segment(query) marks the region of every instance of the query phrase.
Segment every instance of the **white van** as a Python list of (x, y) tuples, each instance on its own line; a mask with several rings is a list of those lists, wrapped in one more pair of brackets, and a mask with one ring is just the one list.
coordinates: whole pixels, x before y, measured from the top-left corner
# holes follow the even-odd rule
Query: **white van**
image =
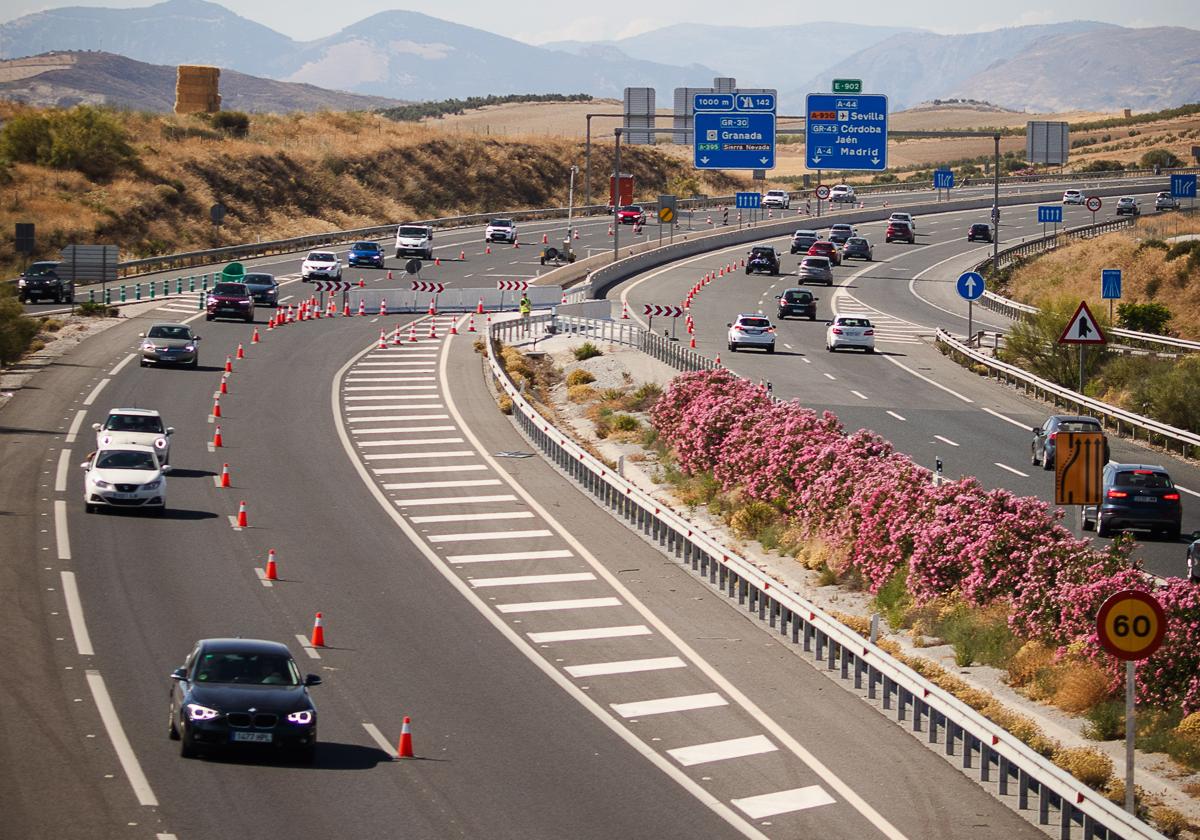
[(397, 258), (408, 256), (415, 256), (427, 260), (433, 260), (433, 231), (431, 226), (411, 224), (401, 224), (397, 230), (395, 244), (395, 254)]

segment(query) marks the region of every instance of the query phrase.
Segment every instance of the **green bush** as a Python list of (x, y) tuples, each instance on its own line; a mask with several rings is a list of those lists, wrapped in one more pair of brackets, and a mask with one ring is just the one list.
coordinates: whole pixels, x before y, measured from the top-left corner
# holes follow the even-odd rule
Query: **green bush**
[(10, 119), (0, 131), (0, 155), (11, 161), (23, 163), (37, 163), (48, 155), (52, 140), (50, 132), (50, 120), (42, 114), (23, 114)]
[(1125, 718), (1123, 701), (1110, 701), (1096, 705), (1085, 714), (1087, 722), (1082, 729), (1082, 734), (1087, 738), (1100, 741), (1116, 740), (1124, 737), (1125, 731)]
[(1165, 333), (1166, 324), (1172, 319), (1172, 313), (1168, 307), (1158, 302), (1138, 303), (1120, 303), (1117, 307), (1118, 324), (1123, 327), (1130, 330), (1161, 335)]
[(1140, 168), (1147, 169), (1151, 169), (1156, 166), (1166, 168), (1177, 167), (1181, 165), (1181, 160), (1174, 154), (1168, 150), (1164, 149), (1154, 149), (1143, 154), (1139, 161)]
[[(1074, 347), (1059, 344), (1058, 340), (1078, 306), (1076, 299), (1060, 298), (1043, 305), (1040, 311), (1029, 319), (1015, 323), (1000, 356), (1003, 361), (1016, 365), (1064, 387), (1078, 387), (1078, 354)], [(1086, 377), (1090, 381), (1111, 356), (1105, 351), (1093, 349), (1085, 355)], [(1102, 330), (1107, 328), (1105, 312), (1096, 315)]]
[(603, 355), (602, 351), (591, 342), (585, 342), (573, 350), (573, 354), (577, 360), (581, 361)]
[(213, 114), (211, 121), (212, 126), (231, 136), (240, 138), (248, 136), (250, 125), (250, 116), (244, 112), (234, 111), (223, 111)]
[(1192, 356), (1185, 357), (1169, 367), (1163, 374), (1154, 378), (1149, 384), (1151, 414), (1155, 419), (1173, 426), (1193, 432), (1200, 431), (1200, 403), (1194, 398), (1200, 391), (1200, 357)]
[(641, 425), (639, 420), (631, 415), (627, 414), (614, 414), (611, 419), (611, 425), (614, 430), (626, 432), (636, 431)]
[(125, 130), (109, 113), (90, 106), (78, 106), (68, 111), (24, 115), (9, 121), (0, 132), (0, 153), (11, 160), (62, 169), (75, 170), (94, 178), (109, 178), (119, 170), (137, 164), (137, 154), (129, 144)]
[(23, 308), (11, 289), (5, 288), (0, 294), (0, 365), (8, 365), (18, 361), (25, 352), (30, 349), (31, 343), (39, 328), (39, 322), (25, 316)]
[(874, 599), (874, 603), (877, 610), (882, 613), (891, 628), (898, 629), (904, 627), (906, 614), (912, 603), (911, 597), (908, 593), (906, 581), (907, 569), (902, 567), (877, 592)]
[(583, 369), (576, 369), (566, 376), (566, 382), (567, 386), (586, 385), (595, 381), (595, 377), (588, 371)]
[(1092, 160), (1076, 170), (1078, 172), (1099, 172), (1122, 171), (1126, 168), (1121, 162), (1113, 160)]

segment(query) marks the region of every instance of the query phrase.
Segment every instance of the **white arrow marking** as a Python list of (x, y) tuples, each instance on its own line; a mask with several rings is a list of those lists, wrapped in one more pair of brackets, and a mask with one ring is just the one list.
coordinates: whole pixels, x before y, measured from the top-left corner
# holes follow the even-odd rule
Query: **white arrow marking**
[(872, 158), (872, 162), (877, 165), (880, 161), (879, 158), (875, 157), (876, 158)]
[(709, 158), (707, 156), (702, 158), (701, 157), (700, 161), (702, 164), (706, 164), (709, 162)]
[(976, 285), (975, 281), (973, 277), (969, 277), (964, 284), (967, 290), (968, 296), (974, 297), (974, 289)]
[(812, 158), (813, 163), (815, 164), (819, 163), (823, 159), (819, 156), (817, 156)]
[(767, 157), (762, 157), (761, 159), (760, 157), (760, 162), (765, 165), (768, 162), (769, 158)]

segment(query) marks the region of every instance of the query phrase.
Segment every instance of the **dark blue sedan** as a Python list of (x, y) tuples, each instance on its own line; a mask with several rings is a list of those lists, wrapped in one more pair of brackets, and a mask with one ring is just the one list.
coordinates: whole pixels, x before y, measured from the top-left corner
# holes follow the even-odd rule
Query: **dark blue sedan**
[(362, 265), (373, 266), (380, 268), (384, 268), (384, 253), (380, 245), (374, 242), (362, 241), (353, 244), (348, 253), (347, 263), (351, 266), (358, 266)]

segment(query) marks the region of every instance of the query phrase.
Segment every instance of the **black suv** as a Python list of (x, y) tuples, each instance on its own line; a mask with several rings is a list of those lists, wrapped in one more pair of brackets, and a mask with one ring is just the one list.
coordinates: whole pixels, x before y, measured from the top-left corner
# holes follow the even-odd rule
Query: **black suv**
[(747, 275), (758, 272), (766, 272), (773, 276), (778, 275), (780, 270), (779, 253), (771, 246), (754, 246), (749, 253), (744, 271)]
[[(1103, 428), (1099, 420), (1091, 416), (1068, 415), (1052, 415), (1039, 427), (1033, 427), (1033, 437), (1031, 445), (1031, 464), (1042, 465), (1045, 470), (1051, 470), (1055, 468), (1056, 437), (1059, 432), (1096, 432), (1103, 433)], [(1104, 460), (1108, 460), (1109, 451), (1106, 438)]]
[(53, 298), (55, 302), (61, 303), (73, 300), (74, 293), (73, 284), (65, 281), (58, 275), (57, 270), (60, 264), (58, 261), (40, 261), (30, 264), (18, 279), (17, 284), (19, 297), (22, 302), (29, 303), (46, 298)]
[(816, 320), (816, 303), (819, 299), (814, 296), (810, 290), (798, 288), (786, 289), (777, 299), (778, 309), (777, 317), (781, 320), (789, 316), (795, 316), (806, 317), (810, 320)]
[(1103, 472), (1101, 505), (1083, 506), (1083, 530), (1095, 528), (1099, 536), (1110, 536), (1114, 530), (1140, 529), (1163, 534), (1172, 540), (1177, 540), (1181, 532), (1182, 513), (1180, 492), (1175, 487), (1168, 473), (1162, 466), (1137, 464), (1108, 463)]
[(977, 241), (992, 243), (992, 234), (990, 224), (984, 223), (973, 223), (968, 230), (967, 239), (968, 242)]

